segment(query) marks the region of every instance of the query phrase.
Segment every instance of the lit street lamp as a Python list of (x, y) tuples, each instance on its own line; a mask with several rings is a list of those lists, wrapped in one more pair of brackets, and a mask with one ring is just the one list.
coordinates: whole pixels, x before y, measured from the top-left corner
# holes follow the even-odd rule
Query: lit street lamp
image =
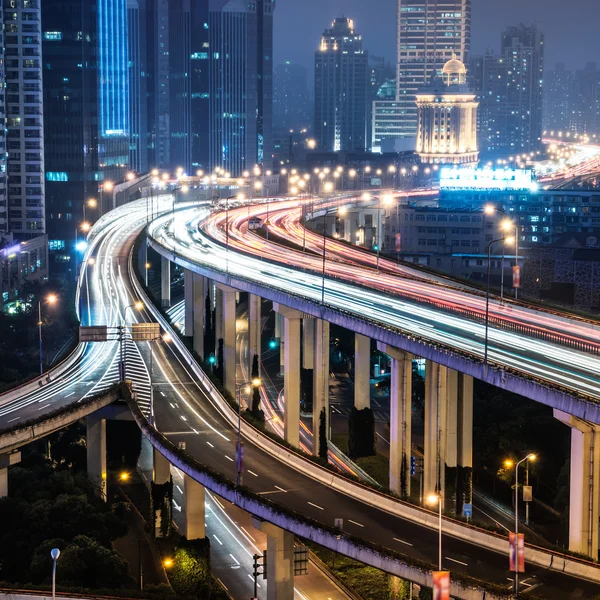
[(243, 459), (243, 444), (241, 440), (241, 397), (242, 387), (249, 395), (253, 389), (259, 388), (262, 384), (262, 380), (259, 378), (254, 378), (249, 382), (239, 384), (236, 389), (236, 394), (238, 405), (238, 435), (236, 447), (236, 463), (237, 473), (236, 484), (238, 488), (242, 483)]
[(377, 272), (379, 273), (380, 252), (382, 240), (381, 235), (382, 231), (382, 219), (381, 214), (382, 202), (386, 205), (390, 205), (394, 202), (394, 198), (392, 194), (387, 194), (383, 196), (379, 195), (378, 208), (377, 238), (377, 257), (376, 264)]
[(51, 557), (53, 561), (52, 574), (52, 599), (55, 600), (56, 596), (56, 562), (60, 555), (60, 550), (57, 548), (53, 548), (50, 553)]
[[(40, 299), (38, 302), (38, 317), (39, 339), (39, 357), (40, 373), (40, 377), (43, 373), (43, 355), (42, 332), (42, 312), (41, 310), (42, 302)], [(46, 302), (51, 305), (55, 304), (57, 300), (57, 296), (54, 294), (49, 294), (46, 298)]]
[[(515, 495), (514, 499), (515, 503), (515, 541), (518, 551), (518, 528), (519, 524), (518, 515), (518, 471), (519, 467), (523, 462), (536, 460), (536, 454), (531, 453), (514, 464), (515, 468)], [(518, 563), (515, 570), (514, 591), (514, 598), (518, 598)], [(505, 461), (505, 466), (509, 468), (513, 466), (513, 461), (510, 460)]]
[(442, 499), (441, 494), (430, 494), (427, 498), (427, 503), (433, 506), (437, 503), (439, 508), (438, 531), (438, 570), (442, 572)]
[(488, 345), (489, 323), (489, 299), (490, 289), (491, 267), (491, 250), (493, 245), (499, 242), (511, 244), (513, 242), (513, 238), (509, 237), (503, 237), (491, 241), (488, 245), (487, 281), (486, 290), (486, 299), (485, 322), (484, 360), (484, 365), (487, 370), (488, 358)]
[[(501, 229), (506, 233), (510, 232), (514, 232), (515, 248), (515, 265), (519, 267), (519, 232), (518, 225), (508, 218), (506, 211), (494, 205), (489, 204), (484, 206), (484, 213), (487, 215), (492, 215), (498, 212), (502, 214), (506, 217), (500, 224)], [(503, 298), (504, 267), (504, 251), (503, 254), (502, 273), (501, 294), (501, 298)], [(516, 300), (518, 297), (518, 288), (513, 286)]]

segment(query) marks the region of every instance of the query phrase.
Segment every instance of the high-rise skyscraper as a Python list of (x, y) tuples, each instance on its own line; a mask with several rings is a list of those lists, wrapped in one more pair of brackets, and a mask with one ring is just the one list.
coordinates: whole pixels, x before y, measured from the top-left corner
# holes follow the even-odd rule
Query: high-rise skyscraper
[(44, 150), (41, 50), (40, 27), (40, 8), (38, 2), (5, 2), (0, 10), (4, 33), (3, 48), (3, 68), (0, 74), (0, 109), (3, 119), (0, 141), (0, 229), (11, 232), (20, 239), (35, 237), (45, 232), (44, 173)]
[(381, 151), (386, 139), (415, 138), (417, 126), (417, 110), (415, 100), (415, 93), (428, 83), (453, 56), (464, 63), (469, 59), (471, 30), (471, 0), (397, 0), (397, 58), (396, 99), (387, 101), (376, 100), (373, 107), (374, 120), (373, 129), (373, 151)]
[(326, 152), (349, 151), (364, 151), (366, 147), (368, 109), (367, 104), (369, 76), (368, 63), (368, 54), (363, 48), (362, 37), (355, 32), (353, 21), (347, 18), (336, 18), (331, 27), (323, 33), (320, 47), (315, 53), (315, 136), (319, 150)]
[(83, 219), (83, 203), (91, 197), (99, 198), (99, 188), (107, 181), (122, 181), (128, 164), (130, 119), (127, 9), (127, 0), (43, 0), (42, 5), (42, 32), (44, 110), (44, 135), (51, 143), (45, 146), (46, 186), (46, 214), (48, 231), (56, 261), (68, 264), (72, 251), (70, 243)]
[(543, 125), (544, 129), (555, 131), (570, 131), (572, 122), (574, 77), (572, 72), (566, 69), (564, 64), (556, 64), (555, 69), (545, 72), (544, 79), (543, 118)]
[(250, 2), (239, 0), (209, 0), (209, 74), (210, 78), (209, 101), (209, 132), (210, 168), (221, 167), (236, 176), (258, 164), (270, 169), (272, 163), (273, 146), (272, 137), (273, 67), (273, 14), (275, 7), (275, 0), (257, 0)]
[(501, 50), (499, 55), (489, 54), (471, 60), (471, 88), (478, 92), (480, 97), (479, 126), (481, 151), (490, 154), (519, 153), (537, 151), (541, 145), (542, 127), (542, 104), (544, 36), (535, 25), (530, 26), (521, 25), (507, 28), (503, 33), (501, 39)]
[(292, 129), (302, 129), (308, 127), (312, 121), (312, 113), (309, 109), (309, 95), (307, 83), (307, 72), (304, 66), (287, 61), (275, 67), (273, 78), (273, 124), (275, 129), (287, 130)]

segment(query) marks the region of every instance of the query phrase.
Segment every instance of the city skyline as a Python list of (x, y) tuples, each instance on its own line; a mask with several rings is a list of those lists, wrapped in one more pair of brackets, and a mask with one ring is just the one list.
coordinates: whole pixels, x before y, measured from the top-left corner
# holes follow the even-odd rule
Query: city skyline
[[(527, 24), (535, 23), (546, 34), (546, 69), (552, 69), (555, 63), (563, 62), (570, 69), (582, 68), (586, 62), (595, 61), (600, 54), (600, 42), (597, 38), (593, 19), (581, 20), (578, 16), (594, 7), (592, 0), (574, 0), (572, 5), (574, 9), (565, 14), (561, 10), (561, 0), (531, 0), (527, 3), (511, 0), (496, 1), (482, 0), (472, 0), (472, 53), (481, 54), (494, 48), (496, 41), (506, 27), (523, 22)], [(312, 69), (314, 51), (318, 46), (322, 29), (318, 24), (343, 16), (352, 18), (363, 36), (365, 47), (372, 55), (383, 55), (388, 60), (396, 61), (396, 0), (378, 0), (379, 10), (373, 12), (373, 6), (356, 0), (305, 0), (301, 5), (280, 3), (275, 14), (274, 37), (274, 65), (289, 60)], [(311, 14), (311, 19), (302, 18), (305, 13)]]

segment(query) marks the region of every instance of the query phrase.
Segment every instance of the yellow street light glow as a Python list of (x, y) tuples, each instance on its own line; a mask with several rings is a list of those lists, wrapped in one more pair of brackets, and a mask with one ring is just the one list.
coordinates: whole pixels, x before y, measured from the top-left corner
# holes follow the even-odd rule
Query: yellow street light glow
[(121, 472), (119, 476), (119, 479), (122, 481), (126, 481), (128, 480), (130, 476), (129, 473), (125, 472)]
[(170, 343), (172, 340), (172, 338), (170, 334), (166, 333), (162, 336), (162, 340), (167, 343)]
[(90, 232), (88, 231), (92, 228), (91, 227), (90, 223), (86, 222), (83, 222), (80, 227), (83, 232)]
[(114, 184), (110, 181), (108, 181), (103, 184), (103, 189), (110, 192), (114, 187)]
[(440, 499), (439, 495), (437, 494), (432, 493), (427, 496), (426, 501), (429, 505), (436, 505)]
[(132, 172), (128, 172), (126, 178), (127, 176), (127, 180), (131, 181), (135, 179), (136, 177), (135, 173)]
[(95, 258), (91, 257), (87, 261), (89, 265), (94, 265), (96, 261), (95, 262)]
[(394, 201), (394, 196), (390, 194), (387, 194), (383, 196), (383, 202), (385, 205), (389, 205), (393, 203)]
[(139, 301), (135, 303), (134, 306), (136, 310), (140, 311), (144, 309), (144, 303), (140, 301)]
[(501, 228), (505, 231), (507, 231), (513, 228), (514, 228), (514, 224), (510, 219), (506, 219), (501, 222)]
[(515, 242), (515, 238), (511, 236), (504, 238), (505, 245), (506, 244), (511, 245)]
[(152, 172), (152, 176), (155, 177), (159, 175), (159, 170), (157, 169), (153, 169)]
[(168, 558), (163, 561), (163, 566), (167, 568), (170, 568), (174, 564), (172, 559)]
[(252, 379), (252, 384), (254, 387), (258, 387), (262, 385), (262, 380), (259, 378), (256, 378)]
[(148, 269), (152, 266), (151, 265), (150, 263), (146, 263), (145, 266), (146, 269)]
[(504, 466), (507, 468), (511, 468), (515, 465), (514, 464), (513, 460), (509, 459), (506, 459), (504, 462)]
[(57, 297), (55, 294), (49, 294), (46, 298), (47, 302), (50, 304), (54, 304), (56, 303), (58, 298)]
[(345, 215), (347, 212), (347, 208), (345, 207), (342, 207), (338, 208), (338, 213), (341, 215)]
[(536, 454), (533, 453), (529, 454), (528, 457), (527, 457), (529, 461), (535, 461), (537, 458)]
[(334, 186), (332, 182), (326, 182), (324, 186), (324, 191), (327, 192), (332, 192), (334, 188)]
[(484, 213), (487, 215), (491, 215), (495, 214), (496, 210), (496, 209), (493, 205), (489, 205), (489, 204), (484, 206)]
[(94, 208), (97, 206), (97, 202), (95, 198), (90, 198), (87, 203), (87, 204), (90, 208)]

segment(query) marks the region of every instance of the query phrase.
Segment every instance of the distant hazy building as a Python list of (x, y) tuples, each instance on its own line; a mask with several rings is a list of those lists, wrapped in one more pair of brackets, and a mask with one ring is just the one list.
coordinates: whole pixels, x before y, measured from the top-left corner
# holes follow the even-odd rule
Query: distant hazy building
[(589, 134), (600, 134), (600, 71), (595, 63), (587, 63), (584, 69), (578, 70), (574, 73), (574, 84), (571, 90), (572, 117), (571, 122), (571, 128), (573, 132)]
[(562, 131), (566, 132), (571, 130), (573, 119), (574, 76), (572, 72), (566, 69), (564, 64), (557, 64), (554, 69), (547, 71), (544, 76), (543, 115), (543, 129), (550, 131)]
[(505, 154), (537, 151), (541, 147), (543, 95), (544, 36), (535, 25), (530, 26), (521, 25), (507, 28), (502, 34), (500, 55), (490, 54), (472, 59), (470, 64), (471, 88), (479, 94), (480, 102), (479, 117), (480, 147), (482, 152), (489, 154)]
[(209, 75), (210, 79), (209, 100), (209, 168), (222, 167), (236, 176), (258, 164), (270, 169), (272, 162), (273, 147), (272, 132), (273, 90), (273, 14), (275, 7), (275, 0), (257, 0), (249, 3), (239, 0), (209, 0)]
[(414, 94), (435, 76), (444, 64), (455, 56), (464, 63), (468, 60), (470, 49), (471, 15), (471, 0), (397, 0), (398, 27), (397, 32), (397, 57), (396, 98), (392, 100), (376, 100), (373, 107), (373, 151), (380, 152), (386, 149), (386, 142), (399, 138), (415, 139), (417, 126), (417, 111)]
[(476, 163), (478, 159), (477, 132), (477, 110), (478, 104), (475, 100), (475, 94), (470, 92), (466, 82), (466, 68), (462, 62), (454, 58), (443, 66), (440, 77), (433, 78), (431, 83), (417, 92), (416, 103), (418, 110), (418, 119), (416, 151), (422, 162), (438, 164), (463, 164)]
[(279, 130), (302, 129), (310, 127), (312, 121), (312, 116), (309, 107), (309, 95), (307, 81), (307, 69), (303, 66), (287, 61), (275, 67), (273, 77), (273, 128)]
[(362, 37), (355, 32), (353, 21), (347, 18), (337, 18), (322, 36), (320, 47), (315, 54), (315, 136), (318, 148), (324, 152), (366, 150), (366, 144), (368, 109), (367, 105), (368, 83), (368, 54), (363, 48)]

